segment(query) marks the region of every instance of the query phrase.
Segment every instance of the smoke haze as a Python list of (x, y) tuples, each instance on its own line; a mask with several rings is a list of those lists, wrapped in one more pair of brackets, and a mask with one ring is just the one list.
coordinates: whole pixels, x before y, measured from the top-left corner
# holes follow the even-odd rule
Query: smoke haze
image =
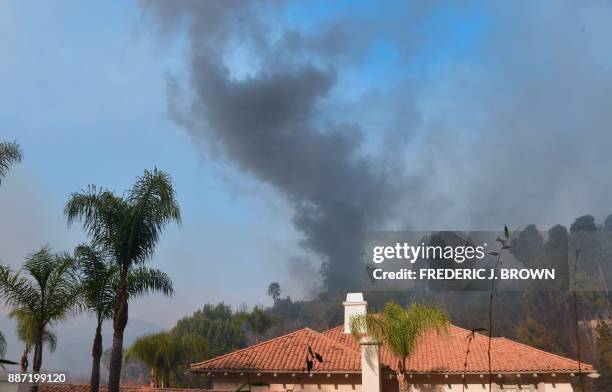
[[(168, 110), (174, 120), (185, 128), (204, 153), (226, 161), (281, 191), (294, 207), (293, 226), (304, 235), (303, 247), (321, 258), (327, 288), (333, 290), (350, 287), (353, 278), (347, 275), (359, 257), (357, 244), (365, 230), (395, 227), (419, 229), (492, 229), (536, 223), (549, 226), (588, 212), (604, 217), (612, 210), (609, 199), (612, 178), (603, 174), (610, 164), (612, 61), (606, 54), (612, 50), (612, 10), (609, 2), (519, 2), (490, 4), (477, 12), (467, 4), (451, 7), (463, 24), (455, 27), (436, 2), (414, 2), (395, 13), (382, 11), (375, 17), (355, 11), (352, 19), (340, 11), (311, 29), (292, 26), (284, 17), (293, 4), (214, 1), (170, 2), (142, 2), (147, 22), (154, 20), (163, 37), (185, 28), (188, 35), (187, 80), (168, 77)], [(397, 53), (386, 82), (368, 86), (368, 64), (381, 42)], [(453, 34), (460, 29), (470, 42), (454, 42)], [(363, 78), (359, 90), (348, 85), (355, 78)], [(434, 64), (424, 68), (420, 63), (433, 57)], [(447, 40), (460, 49), (448, 50)]]

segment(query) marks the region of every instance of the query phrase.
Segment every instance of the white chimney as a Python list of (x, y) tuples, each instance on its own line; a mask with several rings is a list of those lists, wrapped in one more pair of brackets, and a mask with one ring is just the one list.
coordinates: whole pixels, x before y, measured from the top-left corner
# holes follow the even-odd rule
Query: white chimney
[(351, 318), (357, 315), (365, 315), (367, 311), (367, 303), (364, 299), (362, 293), (347, 293), (346, 300), (343, 304), (344, 306), (344, 333), (351, 333), (351, 328), (350, 326)]
[[(359, 342), (361, 350), (362, 391), (369, 392), (381, 392), (379, 348), (379, 343), (367, 335), (363, 335)], [(362, 293), (347, 293), (346, 301), (343, 302), (344, 308), (344, 333), (351, 333), (351, 329), (350, 325), (352, 317), (359, 315), (365, 315), (367, 312), (367, 303), (364, 299)]]
[(361, 353), (362, 388), (362, 391), (373, 392), (381, 392), (380, 362), (379, 353), (379, 343), (368, 336), (365, 336), (360, 339)]

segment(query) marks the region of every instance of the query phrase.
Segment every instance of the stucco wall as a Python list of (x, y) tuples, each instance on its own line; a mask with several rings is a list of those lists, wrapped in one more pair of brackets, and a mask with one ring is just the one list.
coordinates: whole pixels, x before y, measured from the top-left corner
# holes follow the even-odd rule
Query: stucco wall
[[(284, 392), (295, 387), (294, 391), (298, 392), (362, 392), (361, 375), (337, 375), (315, 374), (311, 377), (300, 375), (293, 377), (289, 375), (279, 374), (275, 377), (268, 375), (263, 375), (259, 377), (252, 376), (250, 381), (264, 381), (270, 383), (271, 387), (257, 387), (251, 390), (256, 391), (263, 391)], [(554, 378), (543, 376), (527, 379), (525, 375), (521, 378), (507, 377), (503, 379), (504, 387), (500, 388), (497, 383), (493, 385), (493, 392), (525, 392), (529, 391), (538, 392), (573, 392), (569, 377), (561, 374)], [(463, 392), (462, 379), (454, 376), (446, 378), (442, 376), (434, 377), (419, 376), (411, 378), (411, 392)], [(243, 384), (247, 382), (247, 375), (229, 374), (227, 375), (217, 375), (213, 376), (214, 390), (235, 392)], [(465, 392), (488, 392), (488, 384), (485, 377), (481, 378), (477, 377), (468, 377)], [(382, 392), (398, 392), (398, 385), (396, 379), (387, 375), (382, 377)], [(516, 385), (517, 382), (528, 385), (519, 390)]]
[[(495, 379), (492, 390), (496, 392), (516, 392), (520, 391), (525, 392), (529, 391), (538, 392), (573, 392), (569, 376), (561, 374), (554, 377), (547, 375), (539, 375), (537, 378), (532, 375), (523, 375), (520, 377), (510, 375)], [(436, 377), (418, 376), (412, 378), (412, 391), (417, 392), (463, 392), (462, 379), (460, 376), (450, 376), (447, 378), (440, 376)], [(488, 378), (485, 374), (484, 377), (476, 376), (468, 376), (465, 391), (468, 392), (488, 392)], [(522, 384), (520, 390), (517, 384)], [(497, 382), (502, 383), (501, 387)]]
[[(269, 383), (271, 387), (255, 387), (251, 389), (254, 391), (265, 391), (284, 392), (295, 387), (294, 391), (323, 392), (361, 392), (361, 375), (350, 375), (346, 377), (342, 374), (338, 375), (332, 374), (328, 378), (326, 374), (313, 374), (312, 377), (305, 375), (297, 375), (294, 377), (288, 374), (279, 374), (275, 377), (272, 375), (252, 376), (250, 381), (263, 381)], [(246, 375), (229, 374), (227, 375), (215, 375), (213, 378), (213, 386), (215, 390), (236, 392), (236, 389), (248, 381)]]

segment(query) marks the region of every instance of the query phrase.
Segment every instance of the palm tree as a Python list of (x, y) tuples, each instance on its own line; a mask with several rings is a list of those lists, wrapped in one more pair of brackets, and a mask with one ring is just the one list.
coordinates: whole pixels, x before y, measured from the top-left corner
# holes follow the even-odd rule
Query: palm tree
[(118, 392), (122, 365), (123, 335), (128, 319), (128, 275), (133, 265), (141, 265), (152, 258), (161, 234), (166, 225), (172, 220), (180, 224), (180, 210), (174, 194), (171, 178), (166, 173), (154, 169), (143, 174), (123, 197), (118, 196), (107, 190), (99, 190), (94, 185), (82, 192), (72, 194), (65, 208), (69, 226), (79, 219), (94, 245), (108, 253), (119, 270), (119, 278), (113, 315), (113, 326), (114, 330), (108, 384), (109, 392)]
[(269, 285), (267, 292), (268, 295), (272, 297), (274, 305), (275, 304), (276, 304), (278, 299), (280, 298), (281, 290), (280, 286), (278, 282), (274, 282)]
[(80, 280), (82, 287), (82, 306), (87, 310), (94, 313), (96, 317), (96, 328), (92, 350), (92, 369), (90, 381), (90, 388), (92, 392), (97, 392), (99, 388), (100, 370), (100, 359), (102, 355), (102, 324), (104, 320), (111, 318), (115, 301), (116, 291), (114, 280), (117, 275), (118, 270), (115, 265), (110, 265), (106, 263), (102, 254), (90, 246), (80, 245), (75, 250), (75, 256), (80, 274)]
[(0, 184), (2, 179), (6, 174), (11, 166), (16, 163), (20, 162), (22, 158), (22, 154), (19, 145), (15, 142), (0, 142)]
[(365, 335), (369, 335), (377, 341), (384, 344), (391, 352), (401, 359), (397, 378), (402, 380), (401, 385), (402, 390), (408, 391), (409, 387), (406, 375), (406, 360), (411, 353), (420, 337), (425, 333), (431, 330), (439, 332), (445, 330), (449, 324), (449, 317), (446, 311), (439, 307), (430, 307), (425, 305), (413, 304), (407, 309), (392, 302), (386, 305), (381, 314), (370, 314), (355, 316), (351, 319), (351, 332), (356, 339), (360, 339)]
[[(8, 315), (12, 318), (16, 318), (17, 322), (16, 330), (18, 338), (24, 343), (24, 351), (20, 363), (22, 372), (26, 372), (29, 365), (29, 361), (28, 357), (33, 344), (37, 341), (37, 330), (34, 316), (28, 311), (21, 309), (15, 309)], [(42, 341), (48, 348), (50, 352), (56, 351), (57, 343), (57, 335), (48, 329), (46, 327), (43, 332), (43, 336)]]
[(5, 302), (14, 312), (29, 314), (35, 333), (33, 371), (38, 372), (41, 368), (44, 337), (46, 328), (66, 318), (70, 311), (76, 308), (79, 296), (80, 289), (73, 273), (74, 261), (65, 254), (53, 254), (48, 246), (43, 248), (29, 256), (20, 271), (13, 271), (8, 267), (0, 265), (0, 293), (4, 296)]
[[(92, 369), (90, 383), (90, 392), (98, 392), (100, 380), (100, 363), (102, 355), (102, 325), (104, 321), (112, 317), (119, 280), (119, 270), (116, 264), (107, 261), (104, 253), (90, 246), (82, 245), (75, 249), (75, 257), (79, 266), (84, 308), (96, 315), (96, 329), (92, 351)], [(145, 295), (152, 292), (160, 292), (168, 296), (173, 294), (172, 280), (163, 272), (156, 269), (152, 269), (141, 266), (133, 266), (128, 273), (127, 282), (129, 298)]]

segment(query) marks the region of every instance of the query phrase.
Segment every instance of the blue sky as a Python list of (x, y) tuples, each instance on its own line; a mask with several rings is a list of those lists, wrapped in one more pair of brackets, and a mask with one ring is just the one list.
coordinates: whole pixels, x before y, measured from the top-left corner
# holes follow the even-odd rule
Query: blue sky
[[(92, 183), (121, 192), (146, 168), (158, 167), (169, 172), (174, 179), (183, 213), (183, 228), (170, 227), (161, 244), (154, 264), (168, 271), (175, 281), (178, 297), (172, 301), (157, 298), (144, 302), (145, 314), (151, 301), (172, 307), (171, 315), (177, 317), (206, 302), (225, 301), (234, 305), (266, 303), (265, 288), (269, 282), (279, 280), (286, 293), (298, 298), (310, 293), (308, 285), (292, 284), (283, 268), (283, 259), (294, 251), (300, 238), (291, 225), (291, 212), (281, 196), (273, 189), (230, 166), (202, 157), (184, 131), (166, 117), (165, 72), (180, 73), (185, 57), (185, 43), (180, 40), (162, 43), (146, 30), (138, 4), (133, 2), (105, 2), (85, 4), (78, 2), (35, 3), (10, 1), (0, 4), (0, 41), (4, 53), (0, 68), (3, 92), (0, 96), (0, 117), (2, 121), (2, 140), (18, 140), (24, 150), (25, 160), (5, 181), (1, 198), (6, 208), (44, 215), (9, 224), (20, 226), (12, 235), (31, 237), (17, 241), (19, 247), (11, 245), (11, 234), (2, 238), (7, 248), (3, 260), (16, 266), (24, 256), (46, 242), (57, 249), (68, 249), (84, 239), (78, 227), (67, 230), (61, 210), (70, 192), (77, 191)], [(386, 42), (374, 42), (362, 64), (348, 67), (336, 94), (356, 94), (392, 81), (384, 77), (391, 72), (420, 72), (399, 66), (399, 49)], [(305, 31), (316, 29), (318, 24), (346, 12), (360, 14), (369, 10), (369, 6), (353, 7), (347, 2), (328, 7), (328, 2), (295, 4), (287, 9), (284, 17), (287, 23)], [(473, 31), (458, 25), (457, 48), (467, 47)], [(452, 48), (428, 55), (433, 63), (452, 53)], [(434, 25), (455, 17), (445, 11), (433, 18)], [(168, 324), (169, 319), (165, 316), (151, 321)], [(239, 269), (230, 266), (227, 260), (238, 261)], [(20, 192), (30, 193), (26, 199)]]
[[(0, 187), (0, 258), (11, 265), (19, 265), (25, 255), (46, 243), (57, 249), (69, 249), (85, 239), (77, 226), (68, 230), (61, 210), (70, 193), (93, 183), (120, 192), (126, 189), (144, 169), (158, 167), (172, 174), (183, 213), (183, 227), (170, 226), (152, 263), (170, 273), (178, 290), (175, 299), (148, 298), (131, 307), (131, 315), (168, 327), (179, 317), (209, 302), (224, 301), (236, 306), (270, 302), (265, 293), (268, 283), (279, 280), (284, 293), (299, 299), (317, 292), (309, 279), (298, 279), (285, 260), (300, 256), (314, 261), (307, 272), (317, 271), (319, 259), (299, 246), (305, 236), (292, 225), (293, 207), (281, 190), (228, 159), (205, 153), (195, 138), (167, 115), (166, 77), (170, 74), (188, 84), (188, 35), (183, 31), (170, 37), (157, 35), (137, 2), (49, 2), (5, 1), (0, 3), (0, 87), (0, 140), (18, 140), (26, 157)], [(579, 9), (567, 2), (552, 11), (544, 5), (531, 8), (528, 1), (514, 7), (477, 4), (398, 2), (292, 2), (275, 18), (277, 29), (291, 29), (311, 34), (340, 19), (357, 43), (346, 58), (332, 60), (338, 79), (320, 109), (325, 114), (360, 124), (365, 140), (360, 149), (373, 154), (385, 148), (385, 137), (392, 134), (411, 177), (420, 181), (419, 190), (410, 191), (402, 207), (416, 229), (465, 227), (472, 223), (491, 228), (486, 218), (520, 217), (526, 223), (563, 223), (580, 213), (609, 213), (604, 197), (610, 181), (572, 175), (574, 168), (564, 168), (565, 180), (547, 178), (548, 164), (534, 171), (532, 161), (514, 159), (527, 147), (527, 157), (551, 156), (551, 165), (574, 153), (576, 129), (592, 129), (592, 136), (603, 135), (608, 113), (596, 105), (585, 107), (564, 101), (556, 88), (569, 87), (577, 101), (585, 97), (599, 103), (593, 86), (608, 86), (610, 76), (596, 70), (609, 69), (607, 34), (610, 18), (609, 7), (603, 3)], [(531, 202), (522, 214), (515, 212), (526, 205), (511, 202), (491, 184), (491, 166), (506, 176), (519, 169), (518, 186)], [(229, 57), (227, 65), (239, 79), (251, 77), (257, 70), (246, 53)], [(578, 162), (592, 174), (608, 159), (605, 151), (589, 144), (581, 150), (592, 152), (592, 159)], [(419, 114), (413, 129), (401, 129), (408, 105)], [(569, 129), (550, 120), (559, 111), (576, 120)], [(497, 212), (490, 200), (508, 201), (506, 210)], [(557, 129), (569, 137), (556, 146)], [(590, 79), (569, 80), (568, 75), (588, 75)], [(540, 185), (551, 191), (540, 200)], [(511, 122), (527, 111), (520, 126)], [(589, 27), (581, 36), (575, 26)], [(534, 142), (534, 129), (544, 130)], [(543, 16), (549, 23), (544, 29), (539, 22)], [(404, 222), (405, 216), (400, 216), (391, 225)], [(564, 44), (551, 46), (557, 36)], [(506, 149), (499, 148), (512, 135)], [(571, 187), (574, 192), (554, 191)]]
[[(14, 265), (19, 264), (24, 255), (46, 243), (57, 249), (69, 249), (83, 239), (77, 226), (68, 231), (62, 213), (63, 205), (70, 193), (93, 183), (122, 193), (145, 168), (159, 167), (173, 175), (183, 214), (183, 228), (170, 227), (163, 239), (154, 263), (174, 277), (177, 292), (176, 301), (153, 299), (171, 307), (172, 319), (161, 315), (152, 321), (165, 324), (207, 302), (225, 301), (235, 305), (266, 302), (265, 289), (271, 280), (282, 280), (283, 276), (274, 263), (274, 242), (293, 237), (282, 232), (291, 231), (282, 202), (267, 202), (272, 192), (258, 190), (257, 184), (244, 184), (241, 175), (204, 160), (190, 143), (188, 136), (165, 116), (166, 105), (164, 72), (178, 67), (182, 60), (180, 49), (164, 48), (151, 37), (139, 32), (140, 11), (135, 3), (93, 3), (85, 7), (79, 1), (38, 4), (23, 2), (3, 2), (0, 6), (0, 34), (4, 53), (0, 71), (3, 89), (0, 99), (3, 140), (17, 140), (23, 148), (25, 159), (4, 182), (2, 200), (5, 207), (28, 214), (31, 209), (42, 215), (19, 222), (4, 222), (8, 236), (3, 236), (4, 261)], [(245, 259), (239, 275), (234, 268), (228, 269), (228, 259)], [(20, 247), (10, 245), (16, 235), (32, 237), (19, 239)], [(23, 199), (22, 191), (31, 195)]]

